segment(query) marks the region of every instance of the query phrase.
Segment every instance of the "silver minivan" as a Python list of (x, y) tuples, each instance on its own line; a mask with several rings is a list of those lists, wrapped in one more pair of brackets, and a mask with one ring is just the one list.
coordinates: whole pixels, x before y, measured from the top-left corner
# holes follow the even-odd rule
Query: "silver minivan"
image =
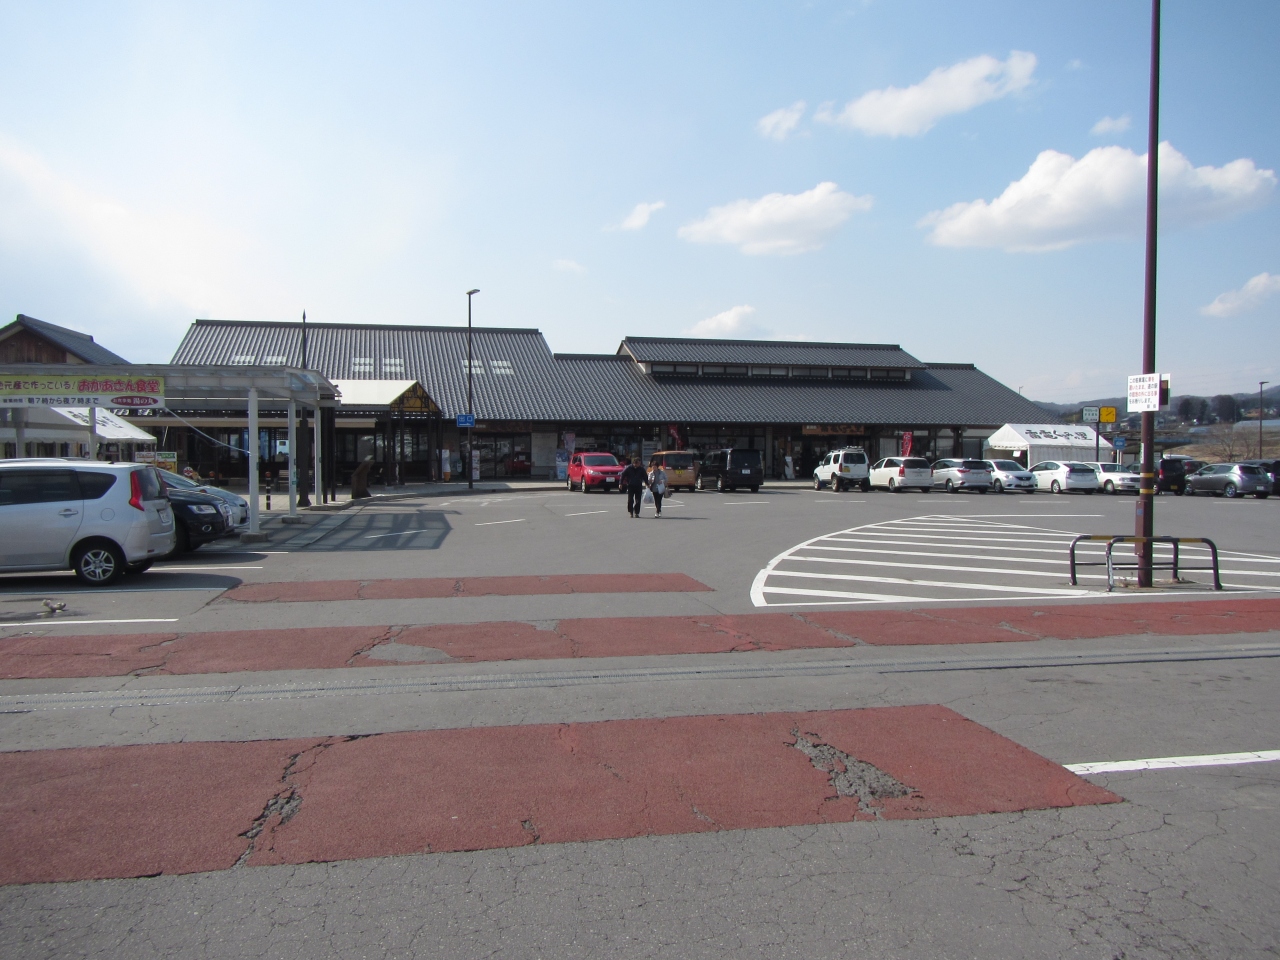
[(142, 572), (176, 545), (174, 515), (157, 472), (153, 466), (132, 463), (112, 464), (87, 460), (0, 460), (0, 573), (71, 569), (82, 583), (102, 587), (118, 581), (124, 574)]

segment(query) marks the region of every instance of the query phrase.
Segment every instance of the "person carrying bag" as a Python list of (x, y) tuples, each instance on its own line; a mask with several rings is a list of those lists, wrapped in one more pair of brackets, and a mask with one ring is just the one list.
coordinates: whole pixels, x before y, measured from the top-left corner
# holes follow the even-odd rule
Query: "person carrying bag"
[(656, 462), (647, 479), (648, 491), (652, 496), (656, 512), (654, 517), (660, 517), (662, 510), (662, 500), (666, 492), (667, 484), (667, 478), (660, 462)]
[(646, 475), (641, 465), (640, 457), (632, 458), (631, 464), (623, 472), (620, 479), (620, 485), (626, 492), (629, 517), (638, 518), (642, 501), (642, 495), (646, 493)]

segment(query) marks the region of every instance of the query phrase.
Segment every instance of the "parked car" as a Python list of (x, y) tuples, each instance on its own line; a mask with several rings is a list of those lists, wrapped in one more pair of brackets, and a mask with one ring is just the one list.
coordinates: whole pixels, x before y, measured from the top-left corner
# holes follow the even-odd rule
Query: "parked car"
[(93, 461), (21, 460), (0, 461), (0, 571), (7, 572), (71, 569), (83, 584), (107, 587), (126, 573), (140, 573), (171, 551), (176, 541), (174, 515), (157, 472), (152, 466), (129, 463), (108, 464)]
[(1272, 486), (1271, 493), (1280, 493), (1280, 487), (1277, 487), (1277, 482), (1280, 481), (1280, 460), (1254, 459), (1256, 460), (1245, 460), (1240, 462), (1257, 466), (1267, 475), (1271, 482)]
[(1081, 492), (1092, 494), (1098, 490), (1099, 486), (1098, 476), (1092, 468), (1085, 463), (1045, 461), (1031, 466), (1031, 472), (1036, 479), (1038, 489), (1047, 490), (1054, 493)]
[(239, 526), (248, 523), (249, 517), (248, 501), (234, 493), (206, 484), (201, 484), (184, 476), (162, 469), (158, 470), (167, 489), (187, 490), (205, 494), (222, 500), (230, 507), (232, 526)]
[(857, 486), (864, 491), (870, 490), (870, 461), (865, 451), (859, 447), (848, 447), (828, 453), (815, 469), (813, 475), (814, 489), (819, 490), (828, 485), (835, 493)]
[(968, 459), (948, 459), (944, 458), (934, 462), (932, 469), (933, 485), (944, 489), (949, 493), (958, 493), (962, 490), (975, 490), (981, 494), (986, 494), (992, 483), (992, 474), (984, 461)]
[(695, 490), (697, 478), (697, 464), (692, 453), (687, 451), (659, 451), (651, 455), (647, 469), (652, 470), (656, 465), (661, 465), (667, 476), (667, 490), (671, 491), (683, 487), (691, 491)]
[(697, 488), (702, 490), (714, 484), (718, 491), (727, 492), (745, 486), (753, 493), (758, 491), (764, 480), (764, 473), (761, 451), (752, 449), (731, 448), (710, 451), (703, 457), (697, 480)]
[(1156, 493), (1170, 491), (1180, 496), (1185, 492), (1187, 476), (1186, 467), (1186, 458), (1174, 457), (1162, 457), (1156, 464)]
[(619, 480), (624, 468), (613, 454), (602, 452), (580, 452), (571, 455), (567, 475), (567, 489), (572, 491), (576, 488), (586, 493), (594, 489), (605, 491), (618, 489)]
[(1266, 499), (1272, 491), (1272, 483), (1267, 473), (1258, 465), (1249, 463), (1228, 463), (1224, 464), (1208, 464), (1187, 478), (1187, 494), (1192, 495), (1205, 493), (1230, 498), (1253, 494), (1257, 499)]
[(1138, 494), (1141, 480), (1138, 468), (1131, 465), (1101, 462), (1088, 462), (1085, 464), (1093, 469), (1099, 480), (1100, 489), (1107, 494), (1126, 493)]
[(1035, 478), (1026, 467), (1013, 460), (983, 460), (991, 473), (992, 479), (992, 488), (994, 492), (1001, 493), (1007, 490), (1021, 490), (1029, 494), (1035, 492), (1036, 488)]
[(933, 477), (929, 462), (922, 458), (904, 457), (889, 457), (881, 460), (871, 467), (869, 475), (870, 485), (874, 487), (885, 487), (891, 492), (899, 492), (907, 488), (916, 488), (926, 493), (932, 491)]
[(194, 491), (170, 488), (167, 492), (176, 522), (176, 540), (172, 552), (175, 555), (191, 551), (204, 544), (222, 538), (233, 529), (229, 507), (219, 498)]

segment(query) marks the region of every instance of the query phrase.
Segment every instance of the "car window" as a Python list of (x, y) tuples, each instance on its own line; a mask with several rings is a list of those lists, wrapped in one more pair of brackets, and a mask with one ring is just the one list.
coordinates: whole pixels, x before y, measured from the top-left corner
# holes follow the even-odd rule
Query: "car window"
[(761, 462), (761, 455), (759, 450), (734, 450), (729, 455), (732, 466), (739, 468), (751, 468), (758, 467)]
[(0, 472), (0, 505), (14, 505), (81, 500), (81, 495), (77, 477), (72, 470), (14, 470)]
[(982, 461), (976, 460), (967, 460), (962, 462), (962, 466), (970, 470), (986, 470), (987, 468), (986, 464)]
[(588, 455), (583, 458), (584, 465), (597, 467), (602, 466), (617, 466), (619, 461), (611, 454), (596, 454), (594, 455)]
[(1238, 468), (1239, 472), (1243, 475), (1255, 476), (1260, 475), (1262, 471), (1257, 467), (1253, 465), (1240, 465)]
[(99, 499), (116, 484), (117, 475), (112, 473), (102, 473), (83, 471), (77, 471), (82, 498), (86, 500), (94, 500)]
[(854, 452), (846, 455), (845, 460), (846, 463), (865, 465), (868, 461), (868, 458), (864, 452)]
[(664, 464), (667, 469), (680, 470), (684, 470), (691, 469), (693, 465), (693, 458), (691, 454), (685, 453), (675, 453), (664, 455)]
[(903, 460), (903, 466), (911, 468), (921, 468), (928, 469), (930, 465), (927, 461), (921, 458), (908, 458)]
[(150, 467), (143, 467), (134, 471), (139, 481), (142, 500), (147, 501), (165, 498), (164, 488), (157, 471)]
[(187, 478), (169, 471), (161, 470), (160, 473), (162, 479), (167, 486), (182, 489), (195, 489), (199, 488), (199, 484)]
[(1026, 469), (1015, 461), (1005, 460), (994, 461), (994, 465), (1001, 470), (1006, 471), (1021, 471)]

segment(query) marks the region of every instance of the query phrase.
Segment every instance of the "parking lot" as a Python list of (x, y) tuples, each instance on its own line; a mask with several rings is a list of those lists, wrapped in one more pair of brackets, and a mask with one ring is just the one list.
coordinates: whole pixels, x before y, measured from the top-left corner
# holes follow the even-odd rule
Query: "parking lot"
[[(225, 540), (97, 591), (59, 573), (0, 579), (0, 769), (6, 785), (0, 859), (0, 946), (6, 956), (748, 956), (1272, 956), (1278, 947), (1277, 810), (1280, 654), (1280, 501), (1158, 497), (1158, 533), (1212, 539), (1220, 550), (1222, 592), (1203, 569), (1139, 594), (1125, 569), (1109, 593), (1104, 567), (1085, 567), (1071, 584), (1066, 549), (1077, 535), (1133, 533), (1133, 497), (843, 492), (768, 483), (756, 493), (682, 492), (632, 520), (620, 495), (533, 489), (377, 501), (279, 526), (262, 550)], [(1205, 567), (1207, 551), (1188, 545), (1183, 565)], [(1081, 547), (1081, 559), (1101, 560), (1097, 542)]]

